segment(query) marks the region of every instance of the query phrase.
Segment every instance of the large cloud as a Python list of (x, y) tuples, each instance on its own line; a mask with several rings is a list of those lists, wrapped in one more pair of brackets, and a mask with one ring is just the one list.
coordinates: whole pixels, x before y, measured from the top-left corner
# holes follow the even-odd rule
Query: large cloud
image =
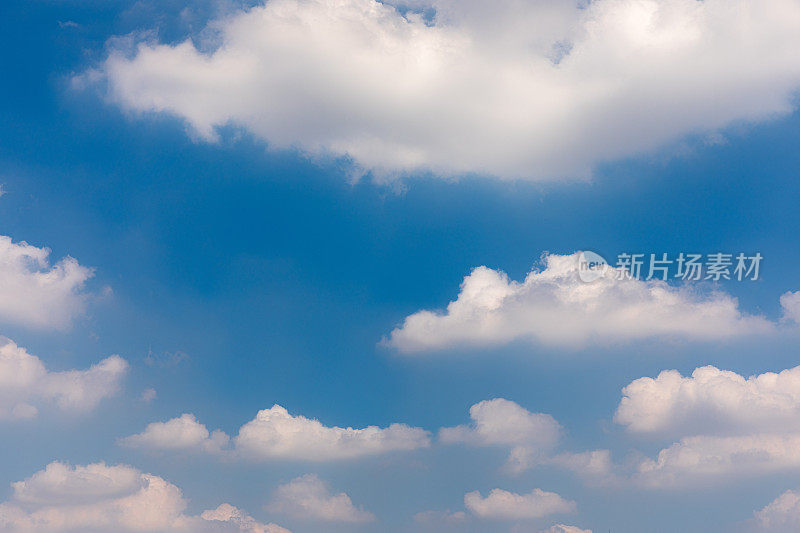
[(696, 369), (690, 377), (683, 377), (676, 371), (663, 371), (654, 379), (645, 377), (635, 380), (623, 389), (623, 397), (615, 415), (615, 421), (634, 433), (659, 438), (677, 439), (675, 443), (661, 450), (655, 458), (640, 461), (633, 476), (634, 481), (646, 486), (663, 487), (712, 484), (735, 477), (761, 476), (787, 470), (800, 471), (800, 367), (748, 377), (709, 366)]
[(571, 513), (577, 511), (575, 502), (567, 500), (555, 493), (535, 489), (527, 494), (519, 494), (500, 489), (492, 489), (485, 498), (476, 490), (465, 495), (464, 502), (467, 509), (475, 515), (481, 518), (501, 520), (514, 520), (538, 518), (552, 514)]
[(0, 322), (14, 323), (38, 329), (49, 328), (63, 329), (68, 327), (75, 318), (84, 312), (87, 297), (83, 290), (84, 283), (93, 275), (92, 269), (82, 266), (73, 258), (67, 257), (51, 266), (48, 260), (50, 250), (46, 248), (39, 248), (23, 242), (15, 243), (8, 236), (0, 236)]
[(623, 389), (623, 396), (614, 418), (617, 423), (624, 425), (632, 432), (666, 434), (674, 437), (698, 433), (711, 434), (736, 434), (762, 432), (800, 432), (800, 366), (777, 373), (770, 372), (755, 376), (745, 377), (733, 372), (707, 366), (695, 369), (690, 377), (684, 377), (675, 370), (662, 371), (655, 379), (646, 377), (635, 380)]
[(128, 363), (118, 355), (111, 356), (85, 370), (72, 370), (60, 372), (49, 372), (38, 357), (32, 355), (9, 339), (0, 337), (0, 420), (5, 419), (31, 418), (38, 413), (38, 406), (53, 404), (59, 409), (66, 412), (82, 412), (95, 408), (101, 400), (114, 394), (119, 390), (120, 382), (128, 368)]
[(361, 523), (374, 521), (375, 517), (371, 513), (356, 507), (346, 493), (332, 494), (327, 484), (312, 473), (298, 478), (278, 487), (268, 507), (270, 511), (287, 514), (302, 519), (328, 522)]
[(0, 530), (12, 533), (105, 533), (109, 532), (190, 533), (231, 533), (235, 532), (258, 533), (291, 533), (287, 530), (274, 524), (261, 524), (231, 505), (224, 504), (197, 517), (185, 514), (187, 503), (178, 487), (157, 476), (146, 474), (128, 466), (108, 466), (103, 463), (75, 466), (54, 462), (24, 481), (12, 483), (14, 492), (11, 500), (0, 504)]
[(675, 287), (658, 280), (643, 281), (622, 277), (619, 270), (609, 268), (597, 279), (588, 283), (581, 280), (579, 268), (580, 253), (569, 255), (549, 255), (545, 257), (545, 269), (530, 272), (523, 282), (510, 281), (505, 273), (480, 266), (464, 279), (457, 299), (449, 303), (445, 312), (420, 311), (407, 317), (402, 325), (394, 330), (384, 342), (404, 353), (415, 353), (457, 346), (498, 346), (518, 339), (551, 345), (574, 347), (594, 342), (609, 343), (656, 337), (671, 337), (708, 340), (729, 338), (744, 334), (769, 331), (775, 326), (761, 317), (748, 316), (742, 313), (735, 298), (720, 292), (701, 294), (688, 287)]
[(213, 22), (216, 49), (186, 41), (175, 45), (141, 44), (132, 53), (112, 52), (103, 66), (112, 97), (126, 108), (141, 111), (165, 111), (185, 118), (200, 135), (213, 139), (215, 126), (232, 123), (244, 126), (276, 147), (297, 147), (312, 154), (346, 154), (366, 169), (389, 172), (428, 169), (444, 174), (479, 172), (507, 178), (536, 179), (586, 175), (596, 163), (653, 149), (688, 134), (712, 131), (736, 121), (760, 120), (792, 110), (792, 94), (800, 85), (800, 63), (794, 51), (800, 46), (800, 6), (793, 0), (609, 0), (552, 2), (513, 0), (490, 2), (455, 0), (392, 2), (437, 12), (432, 21), (373, 0), (270, 0), (262, 5)]
[(701, 435), (684, 438), (667, 448), (660, 451), (656, 459), (645, 459), (638, 466), (633, 478), (639, 484), (655, 488), (713, 484), (736, 477), (760, 476), (789, 470), (800, 471), (800, 434), (755, 434), (742, 436), (720, 437)]
[(283, 407), (276, 405), (271, 408), (259, 411), (255, 419), (243, 425), (234, 440), (232, 448), (226, 448), (228, 437), (218, 430), (211, 432), (192, 415), (187, 414), (163, 423), (158, 422), (150, 424), (143, 433), (122, 439), (121, 443), (128, 446), (162, 450), (188, 450), (214, 452), (224, 451), (249, 460), (286, 459), (319, 462), (351, 459), (397, 451), (409, 451), (429, 446), (430, 438), (428, 432), (422, 429), (396, 423), (384, 428), (373, 426), (359, 429), (325, 426), (318, 420), (292, 415)]

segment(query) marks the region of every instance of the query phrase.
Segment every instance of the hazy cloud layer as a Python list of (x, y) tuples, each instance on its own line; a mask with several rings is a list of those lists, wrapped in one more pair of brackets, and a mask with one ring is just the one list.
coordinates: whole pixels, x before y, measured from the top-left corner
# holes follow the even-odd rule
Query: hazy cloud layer
[(313, 474), (307, 474), (279, 487), (275, 492), (267, 508), (273, 512), (287, 514), (299, 519), (329, 522), (354, 523), (370, 522), (376, 520), (373, 514), (356, 507), (346, 493), (333, 494), (326, 483)]

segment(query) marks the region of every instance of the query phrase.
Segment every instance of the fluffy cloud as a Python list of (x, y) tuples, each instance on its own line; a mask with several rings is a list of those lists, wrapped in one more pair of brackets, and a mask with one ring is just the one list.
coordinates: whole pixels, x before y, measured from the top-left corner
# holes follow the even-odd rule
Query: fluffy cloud
[(41, 329), (49, 328), (66, 329), (74, 319), (84, 313), (87, 297), (83, 290), (84, 283), (93, 275), (93, 270), (82, 266), (73, 258), (67, 257), (51, 266), (48, 261), (50, 249), (35, 247), (24, 242), (13, 243), (10, 237), (0, 235), (0, 321)]
[(579, 254), (545, 256), (545, 270), (530, 272), (523, 282), (510, 281), (505, 273), (480, 266), (464, 279), (457, 299), (449, 303), (445, 312), (420, 311), (407, 317), (401, 327), (394, 330), (385, 342), (404, 354), (443, 349), (456, 346), (497, 346), (519, 339), (557, 346), (582, 346), (592, 342), (609, 343), (656, 337), (672, 337), (707, 340), (728, 338), (744, 334), (770, 331), (774, 326), (763, 318), (744, 315), (738, 308), (737, 299), (723, 293), (700, 294), (687, 287), (673, 287), (660, 280), (643, 281), (622, 277), (617, 269), (608, 268), (600, 278), (586, 284), (579, 276)]
[(537, 457), (555, 447), (560, 437), (561, 427), (550, 415), (530, 412), (514, 402), (500, 398), (475, 403), (470, 409), (472, 424), (440, 429), (439, 440), (445, 444), (462, 443), (478, 446), (508, 446), (512, 448), (508, 466), (515, 471), (523, 470), (530, 465), (532, 456)]
[(577, 511), (575, 502), (566, 500), (557, 494), (536, 489), (529, 493), (521, 495), (500, 489), (492, 489), (487, 497), (483, 498), (477, 490), (464, 495), (464, 503), (468, 510), (480, 518), (500, 520), (514, 520), (538, 518), (552, 514), (571, 513)]
[(634, 481), (645, 486), (662, 487), (717, 483), (728, 478), (767, 475), (781, 470), (800, 470), (800, 367), (748, 377), (709, 366), (696, 369), (689, 378), (673, 370), (661, 372), (655, 379), (646, 377), (635, 380), (623, 389), (623, 397), (613, 419), (635, 433), (661, 438), (680, 439), (659, 452), (656, 458), (641, 460), (632, 476)]
[(322, 461), (348, 459), (397, 451), (404, 451), (427, 447), (429, 443), (428, 433), (422, 429), (396, 423), (384, 428), (373, 426), (359, 429), (324, 426), (320, 421), (300, 416), (293, 416), (283, 407), (276, 405), (271, 408), (259, 411), (255, 419), (241, 427), (235, 441), (237, 451), (242, 455), (258, 459), (282, 458), (315, 461)]
[(563, 429), (552, 416), (541, 413), (532, 413), (513, 401), (500, 398), (475, 403), (470, 409), (471, 424), (446, 428), (442, 428), (439, 433), (439, 442), (446, 444), (454, 444), (463, 443), (474, 446), (497, 446), (511, 448), (505, 467), (510, 473), (515, 474), (537, 466), (550, 465), (569, 470), (594, 483), (610, 483), (616, 480), (613, 471), (614, 467), (609, 450), (596, 450), (577, 453), (566, 452), (554, 453)]
[(698, 434), (745, 434), (761, 432), (800, 432), (800, 366), (777, 373), (770, 372), (746, 378), (734, 372), (721, 370), (712, 366), (696, 368), (690, 377), (684, 377), (675, 370), (662, 371), (655, 379), (644, 377), (635, 380), (623, 389), (623, 397), (613, 419), (618, 423), (624, 425), (632, 432), (666, 434), (672, 436)]
[(309, 461), (323, 461), (344, 460), (398, 451), (409, 451), (429, 446), (430, 438), (427, 431), (402, 424), (392, 424), (386, 428), (371, 426), (361, 429), (324, 426), (320, 421), (299, 415), (294, 417), (283, 407), (275, 404), (272, 408), (259, 411), (255, 419), (242, 426), (233, 442), (233, 449), (227, 449), (229, 437), (219, 430), (211, 432), (190, 413), (166, 422), (151, 423), (143, 433), (121, 439), (121, 444), (134, 447), (167, 450), (190, 450), (212, 452), (226, 451), (249, 460), (283, 459)]
[(360, 523), (373, 521), (375, 517), (370, 513), (354, 506), (349, 496), (345, 493), (332, 494), (327, 485), (315, 475), (307, 474), (279, 487), (275, 492), (273, 499), (268, 507), (270, 511), (288, 514), (297, 518), (331, 522)]
[(780, 303), (783, 310), (783, 316), (784, 320), (800, 324), (800, 291), (796, 291), (794, 292), (785, 292), (780, 298)]
[(164, 422), (155, 422), (148, 425), (144, 432), (121, 439), (120, 444), (128, 447), (161, 450), (182, 450), (187, 451), (191, 450), (215, 453), (221, 452), (228, 444), (229, 438), (225, 433), (219, 430), (210, 433), (206, 427), (198, 422), (193, 414), (184, 414), (180, 417)]
[(514, 402), (501, 398), (482, 401), (470, 407), (471, 424), (441, 429), (439, 438), (446, 443), (462, 442), (480, 445), (535, 445), (541, 448), (552, 448), (558, 440), (561, 430), (560, 426), (550, 415), (539, 413), (531, 413)]
[(209, 523), (219, 522), (222, 527), (222, 530), (226, 531), (231, 530), (249, 533), (292, 533), (287, 529), (272, 523), (264, 525), (259, 522), (239, 509), (229, 504), (222, 504), (215, 509), (204, 511), (200, 516), (201, 519)]
[(259, 533), (289, 533), (287, 529), (271, 524), (261, 524), (234, 507), (226, 504), (212, 511), (206, 511), (199, 517), (184, 514), (187, 504), (179, 488), (159, 477), (141, 472), (128, 466), (108, 466), (103, 463), (75, 466), (54, 462), (24, 481), (13, 483), (13, 495), (10, 501), (0, 504), (0, 530), (12, 533), (82, 533), (116, 531), (120, 532), (185, 533), (231, 533), (236, 532)]
[[(102, 67), (112, 98), (128, 110), (168, 112), (184, 118), (200, 136), (213, 140), (215, 126), (232, 123), (243, 126), (278, 148), (295, 147), (314, 155), (346, 155), (362, 168), (388, 173), (427, 169), (450, 176), (473, 171), (508, 178), (538, 179), (587, 175), (596, 163), (651, 150), (688, 134), (710, 132), (735, 121), (760, 120), (793, 110), (792, 94), (800, 85), (800, 63), (793, 51), (800, 46), (800, 7), (792, 0), (611, 0), (548, 2), (438, 0), (382, 3), (375, 0), (270, 0), (263, 4), (211, 23), (215, 41), (196, 45), (190, 40), (174, 45), (147, 43), (130, 50), (112, 52)], [(432, 21), (414, 12), (401, 14), (391, 3), (436, 10)]]
[(800, 493), (791, 490), (787, 490), (777, 498), (762, 509), (755, 513), (756, 523), (756, 530), (765, 532), (776, 533), (793, 533), (800, 530)]
[(710, 484), (734, 477), (745, 477), (763, 475), (790, 470), (800, 470), (800, 434), (779, 435), (775, 434), (757, 434), (731, 437), (718, 437), (701, 435), (684, 438), (667, 448), (660, 451), (656, 459), (645, 459), (639, 464), (633, 479), (635, 483), (655, 488)]
[(85, 370), (72, 370), (60, 372), (49, 372), (38, 357), (32, 355), (9, 339), (0, 337), (0, 419), (11, 419), (30, 418), (37, 415), (39, 406), (43, 404), (53, 404), (60, 410), (70, 412), (83, 412), (95, 408), (101, 400), (115, 394), (119, 389), (121, 380), (128, 370), (128, 363), (118, 355), (111, 356)]

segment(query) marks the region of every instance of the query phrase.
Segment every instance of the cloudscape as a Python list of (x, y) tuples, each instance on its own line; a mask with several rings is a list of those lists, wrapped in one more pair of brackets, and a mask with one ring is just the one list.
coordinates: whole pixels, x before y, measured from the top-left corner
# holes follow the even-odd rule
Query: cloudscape
[(5, 74), (0, 109), (0, 533), (487, 533), (800, 532), (800, 189), (800, 0), (6, 0), (0, 7)]

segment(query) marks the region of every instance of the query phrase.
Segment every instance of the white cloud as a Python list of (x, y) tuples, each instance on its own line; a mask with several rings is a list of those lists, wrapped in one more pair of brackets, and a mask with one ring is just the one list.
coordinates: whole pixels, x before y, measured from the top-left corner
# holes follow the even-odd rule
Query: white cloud
[(557, 421), (550, 415), (530, 412), (514, 402), (500, 398), (480, 402), (470, 407), (471, 424), (441, 429), (439, 433), (439, 440), (445, 444), (464, 443), (476, 446), (508, 446), (512, 448), (507, 466), (513, 471), (520, 471), (530, 466), (534, 459), (554, 448), (560, 438), (561, 428)]
[(112, 98), (130, 110), (168, 112), (186, 119), (200, 136), (213, 139), (215, 126), (232, 123), (245, 127), (278, 148), (295, 147), (314, 155), (347, 154), (361, 167), (383, 173), (429, 169), (448, 176), (474, 171), (508, 178), (539, 179), (587, 175), (595, 164), (651, 150), (689, 134), (712, 132), (735, 121), (761, 120), (793, 110), (792, 96), (800, 84), (800, 64), (794, 52), (800, 45), (800, 7), (792, 0), (611, 0), (548, 2), (436, 0), (398, 3), (437, 10), (432, 24), (413, 13), (403, 16), (390, 5), (371, 0), (269, 0), (264, 4), (211, 23), (216, 39), (197, 47), (189, 40), (176, 45), (142, 44), (133, 51), (113, 52), (102, 67)]
[(250, 533), (292, 533), (287, 529), (272, 523), (264, 525), (258, 522), (253, 518), (239, 509), (229, 504), (222, 504), (215, 509), (204, 511), (200, 516), (203, 521), (210, 522), (218, 522), (225, 525), (230, 524), (238, 527), (238, 531)]
[(24, 242), (13, 243), (10, 237), (0, 235), (0, 321), (38, 329), (54, 328), (59, 329), (67, 329), (74, 319), (84, 313), (86, 305), (87, 295), (83, 290), (84, 284), (93, 274), (92, 269), (82, 266), (73, 257), (66, 257), (54, 265), (49, 264), (50, 249), (35, 247)]
[(43, 404), (54, 404), (58, 409), (68, 412), (82, 412), (94, 409), (103, 399), (113, 395), (119, 390), (122, 377), (127, 373), (128, 363), (117, 355), (111, 356), (85, 370), (72, 370), (60, 372), (49, 372), (40, 359), (32, 355), (9, 339), (0, 337), (0, 419), (13, 419), (30, 418), (37, 415), (39, 406)]
[(566, 525), (562, 524), (555, 524), (549, 528), (540, 532), (541, 533), (592, 533), (592, 530), (579, 528), (580, 527)]
[(800, 530), (800, 493), (791, 490), (787, 490), (778, 497), (763, 508), (755, 513), (756, 523), (754, 530), (773, 533), (793, 533)]
[(530, 493), (521, 495), (500, 489), (492, 489), (487, 497), (483, 498), (478, 491), (467, 493), (464, 498), (465, 505), (469, 511), (480, 518), (500, 520), (514, 520), (538, 518), (552, 514), (573, 513), (577, 510), (575, 502), (567, 500), (555, 493), (535, 489)]
[(271, 408), (259, 411), (255, 419), (241, 427), (235, 441), (236, 450), (240, 455), (255, 459), (291, 459), (313, 461), (322, 461), (352, 459), (364, 456), (381, 454), (394, 451), (407, 451), (429, 446), (430, 439), (426, 430), (396, 423), (386, 428), (371, 426), (361, 429), (324, 426), (320, 421), (299, 415), (294, 417), (283, 407), (276, 405)]
[(185, 533), (237, 532), (258, 533), (291, 533), (275, 524), (261, 524), (232, 506), (224, 505), (213, 511), (207, 511), (198, 517), (184, 514), (187, 504), (179, 488), (159, 477), (141, 472), (129, 466), (108, 466), (103, 463), (75, 466), (54, 462), (24, 481), (13, 483), (13, 497), (0, 505), (0, 530), (12, 533), (102, 533), (110, 531), (120, 532)]
[(531, 413), (516, 403), (502, 398), (482, 401), (470, 407), (470, 416), (472, 424), (440, 429), (440, 439), (446, 443), (462, 442), (479, 445), (532, 445), (547, 449), (552, 448), (558, 440), (561, 430), (560, 426), (551, 415), (539, 413)]
[(696, 369), (689, 378), (673, 370), (661, 372), (656, 379), (646, 377), (635, 380), (623, 389), (623, 397), (615, 415), (615, 421), (627, 427), (630, 432), (661, 438), (680, 439), (672, 445), (660, 451), (655, 459), (640, 460), (632, 477), (634, 482), (649, 487), (664, 487), (714, 484), (736, 477), (762, 476), (786, 470), (800, 470), (800, 367), (747, 377), (709, 366)]
[(190, 413), (166, 422), (157, 422), (149, 424), (144, 432), (119, 440), (122, 445), (153, 450), (191, 450), (234, 455), (247, 460), (261, 460), (284, 459), (316, 462), (355, 459), (361, 457), (399, 451), (409, 451), (430, 446), (429, 433), (422, 429), (396, 423), (384, 428), (370, 426), (360, 429), (324, 426), (320, 421), (299, 415), (295, 417), (279, 405), (259, 411), (255, 419), (244, 424), (233, 441), (233, 446), (229, 448), (229, 437), (219, 429), (211, 432)]
[(349, 496), (345, 493), (332, 494), (327, 485), (315, 475), (307, 474), (279, 487), (275, 492), (274, 496), (268, 507), (269, 511), (288, 514), (297, 518), (330, 522), (361, 523), (373, 521), (375, 517), (370, 513), (354, 506)]
[(635, 380), (623, 389), (623, 397), (613, 419), (633, 432), (664, 434), (674, 437), (695, 434), (748, 434), (762, 432), (800, 432), (800, 366), (777, 373), (769, 372), (760, 375), (745, 377), (734, 372), (721, 370), (712, 366), (696, 368), (690, 377), (684, 377), (675, 370), (662, 371), (655, 379), (644, 377)]
[(800, 291), (796, 291), (794, 292), (785, 292), (780, 298), (780, 303), (783, 310), (783, 316), (784, 320), (800, 324)]
[(164, 422), (155, 422), (148, 425), (144, 432), (121, 439), (119, 443), (127, 447), (160, 450), (167, 450), (202, 451), (212, 453), (219, 453), (228, 445), (229, 437), (219, 429), (210, 433), (205, 426), (197, 421), (193, 414), (184, 414), (180, 417)]
[(386, 343), (404, 354), (437, 350), (458, 346), (495, 346), (523, 340), (556, 346), (579, 347), (593, 342), (610, 343), (657, 337), (670, 337), (707, 340), (724, 339), (746, 334), (771, 331), (774, 325), (761, 317), (748, 316), (739, 311), (737, 299), (721, 292), (702, 294), (687, 286), (676, 287), (657, 280), (618, 279), (619, 270), (610, 268), (598, 279), (590, 283), (581, 281), (578, 268), (579, 254), (545, 256), (545, 270), (530, 272), (523, 282), (510, 281), (505, 273), (480, 266), (464, 279), (457, 299), (449, 303), (445, 312), (420, 311), (407, 317), (401, 327), (392, 331)]
[(504, 468), (512, 474), (517, 474), (534, 467), (546, 465), (554, 466), (572, 471), (590, 482), (608, 484), (617, 481), (610, 452), (606, 450), (595, 450), (577, 453), (568, 452), (554, 453), (563, 431), (560, 425), (551, 415), (531, 412), (514, 402), (503, 398), (497, 398), (473, 404), (470, 409), (471, 424), (442, 428), (439, 433), (439, 442), (446, 444), (464, 443), (473, 446), (497, 446), (510, 448), (509, 455)]
[(800, 434), (779, 435), (773, 434), (755, 434), (751, 435), (728, 437), (718, 437), (701, 435), (684, 438), (667, 448), (660, 451), (656, 459), (645, 459), (639, 464), (633, 479), (636, 483), (653, 488), (676, 487), (716, 483), (735, 477), (747, 477), (764, 475), (789, 470), (800, 470)]

